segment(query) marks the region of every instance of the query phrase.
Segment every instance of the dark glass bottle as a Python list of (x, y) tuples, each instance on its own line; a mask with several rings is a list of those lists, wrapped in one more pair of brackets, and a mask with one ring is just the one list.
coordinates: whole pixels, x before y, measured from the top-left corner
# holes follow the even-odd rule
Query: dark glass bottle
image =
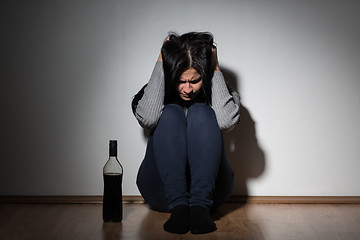
[(110, 140), (109, 147), (109, 158), (104, 166), (103, 171), (104, 186), (103, 201), (103, 222), (121, 222), (123, 214), (122, 199), (122, 187), (123, 169), (120, 163), (117, 158), (117, 140)]

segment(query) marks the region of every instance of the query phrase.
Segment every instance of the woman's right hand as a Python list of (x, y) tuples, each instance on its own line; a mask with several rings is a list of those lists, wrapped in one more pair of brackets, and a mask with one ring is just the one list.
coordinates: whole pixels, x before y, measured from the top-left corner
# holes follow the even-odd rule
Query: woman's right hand
[(157, 61), (162, 61), (162, 57), (161, 50), (158, 58)]
[[(160, 49), (160, 53), (157, 61), (162, 61), (162, 54)], [(171, 38), (167, 37), (164, 41), (163, 44), (169, 40)]]

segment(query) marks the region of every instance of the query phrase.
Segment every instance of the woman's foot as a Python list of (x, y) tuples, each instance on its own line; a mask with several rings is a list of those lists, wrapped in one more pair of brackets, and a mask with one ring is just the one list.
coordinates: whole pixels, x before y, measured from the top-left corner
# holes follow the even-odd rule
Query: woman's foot
[(216, 230), (216, 225), (213, 221), (210, 216), (209, 211), (207, 208), (200, 206), (191, 206), (190, 209), (190, 220), (189, 226), (191, 233), (195, 234), (199, 234), (208, 233)]
[(171, 232), (172, 233), (176, 233), (183, 234), (188, 232), (189, 230), (189, 207), (184, 205), (174, 207), (171, 211), (171, 215), (169, 219), (165, 223), (163, 227), (165, 231)]

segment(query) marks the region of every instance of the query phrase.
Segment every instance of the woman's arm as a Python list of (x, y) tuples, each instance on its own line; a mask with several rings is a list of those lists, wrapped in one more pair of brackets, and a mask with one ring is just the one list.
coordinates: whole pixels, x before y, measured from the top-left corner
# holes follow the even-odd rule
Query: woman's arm
[[(138, 94), (138, 96), (141, 92), (142, 96), (139, 96), (140, 99), (135, 103), (133, 101), (133, 111), (136, 118), (142, 127), (149, 129), (155, 128), (160, 117), (164, 106), (165, 87), (162, 56), (161, 50), (156, 63), (156, 64), (153, 70), (152, 74), (148, 83)], [(169, 40), (169, 36), (163, 41), (165, 42)]]
[(216, 47), (214, 45), (213, 50), (213, 54), (215, 66), (215, 71), (212, 80), (212, 108), (214, 109), (220, 129), (223, 130), (230, 129), (238, 123), (240, 119), (240, 97), (238, 93), (233, 89), (228, 87), (224, 79), (222, 72), (221, 72), (218, 64), (217, 51)]
[(240, 116), (240, 97), (236, 91), (234, 90), (229, 91), (227, 84), (225, 82), (222, 72), (218, 71), (215, 71), (212, 81), (212, 108), (214, 109), (220, 129), (223, 130), (231, 129), (233, 127), (239, 122)]
[(162, 61), (157, 61), (156, 63), (149, 81), (147, 85), (144, 89), (144, 94), (138, 102), (135, 108), (134, 114), (140, 125), (145, 128), (150, 129), (155, 128), (160, 117), (164, 106), (163, 102), (164, 102), (164, 91), (165, 86), (163, 69), (162, 65)]

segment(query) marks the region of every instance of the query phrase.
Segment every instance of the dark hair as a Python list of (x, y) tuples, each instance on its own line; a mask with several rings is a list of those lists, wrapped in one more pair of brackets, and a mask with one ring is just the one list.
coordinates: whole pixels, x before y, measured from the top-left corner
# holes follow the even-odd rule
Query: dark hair
[(176, 86), (180, 78), (181, 74), (191, 67), (195, 69), (201, 76), (202, 80), (202, 87), (201, 91), (202, 99), (205, 103), (211, 105), (211, 82), (214, 72), (215, 64), (212, 56), (213, 38), (212, 34), (207, 32), (190, 32), (180, 36), (174, 33), (170, 33), (167, 40), (163, 44), (161, 52), (162, 54), (165, 83), (165, 95), (164, 104), (173, 103), (178, 101), (179, 97), (176, 91)]

